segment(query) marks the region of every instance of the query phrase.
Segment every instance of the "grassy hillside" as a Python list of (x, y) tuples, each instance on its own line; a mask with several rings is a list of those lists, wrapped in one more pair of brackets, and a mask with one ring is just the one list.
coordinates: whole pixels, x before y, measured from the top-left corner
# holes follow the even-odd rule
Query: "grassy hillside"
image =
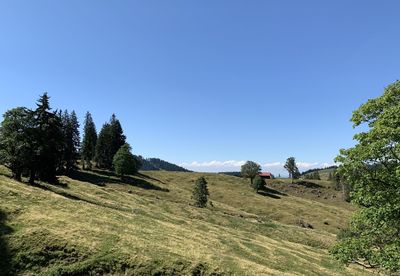
[[(84, 275), (91, 274), (140, 275), (223, 275), (227, 274), (244, 275), (354, 275), (368, 273), (356, 267), (343, 268), (327, 254), (327, 250), (334, 241), (339, 228), (344, 227), (353, 207), (345, 203), (333, 200), (315, 200), (270, 188), (257, 195), (251, 191), (247, 181), (234, 177), (216, 174), (206, 174), (154, 171), (141, 174), (121, 181), (111, 173), (102, 171), (92, 172), (77, 171), (70, 177), (61, 177), (59, 187), (41, 183), (34, 187), (12, 181), (6, 176), (0, 175), (0, 274), (13, 273), (28, 275)], [(212, 205), (203, 210), (191, 206), (190, 196), (195, 179), (203, 174), (209, 183)], [(299, 220), (309, 223), (314, 229), (299, 227)], [(284, 182), (270, 185), (288, 185)]]
[(319, 173), (321, 180), (329, 180), (329, 175), (331, 174), (334, 178), (334, 172), (335, 174), (336, 167), (328, 167), (330, 168), (318, 169), (308, 170), (312, 172), (307, 173), (309, 172), (303, 172), (303, 176), (307, 175), (312, 174), (312, 173), (317, 171)]

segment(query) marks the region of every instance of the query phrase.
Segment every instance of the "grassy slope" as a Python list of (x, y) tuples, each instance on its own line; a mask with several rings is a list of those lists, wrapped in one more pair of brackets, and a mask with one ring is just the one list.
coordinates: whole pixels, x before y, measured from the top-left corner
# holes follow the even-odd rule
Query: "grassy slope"
[(320, 177), (323, 180), (328, 180), (330, 172), (334, 177), (335, 168), (334, 170), (334, 168), (330, 168), (328, 169), (324, 169), (318, 170)]
[[(90, 272), (117, 274), (191, 274), (196, 275), (213, 274), (258, 275), (262, 274), (275, 275), (305, 274), (310, 275), (351, 275), (367, 273), (355, 267), (344, 268), (330, 258), (326, 250), (334, 241), (339, 227), (343, 227), (351, 212), (351, 207), (343, 203), (326, 203), (272, 191), (256, 194), (249, 189), (248, 183), (240, 178), (214, 174), (205, 174), (209, 187), (213, 207), (200, 209), (190, 206), (191, 189), (199, 173), (147, 172), (140, 176), (127, 179), (124, 184), (111, 174), (103, 172), (90, 173), (77, 171), (72, 178), (60, 177), (63, 186), (53, 186), (43, 183), (38, 188), (15, 182), (4, 176), (0, 176), (0, 230), (2, 234), (0, 241), (0, 268), (5, 272), (13, 269), (22, 274), (86, 274)], [(295, 225), (299, 217), (313, 225), (315, 229), (304, 229)]]

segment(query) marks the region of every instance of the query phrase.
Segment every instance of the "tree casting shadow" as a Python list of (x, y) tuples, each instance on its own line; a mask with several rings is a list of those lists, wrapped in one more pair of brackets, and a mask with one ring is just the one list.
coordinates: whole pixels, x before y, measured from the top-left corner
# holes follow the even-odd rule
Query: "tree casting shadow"
[(0, 275), (11, 275), (13, 274), (11, 270), (11, 261), (12, 257), (10, 247), (9, 249), (8, 243), (5, 236), (9, 234), (13, 231), (11, 227), (7, 226), (6, 222), (7, 220), (7, 215), (4, 211), (0, 210)]

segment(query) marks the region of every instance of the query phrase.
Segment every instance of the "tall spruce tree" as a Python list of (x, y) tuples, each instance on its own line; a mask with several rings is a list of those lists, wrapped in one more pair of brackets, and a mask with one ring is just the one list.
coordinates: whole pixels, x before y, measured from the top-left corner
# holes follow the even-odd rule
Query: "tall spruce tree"
[(62, 123), (60, 118), (56, 112), (51, 112), (49, 101), (49, 97), (47, 93), (44, 93), (39, 99), (37, 103), (37, 107), (33, 114), (34, 114), (34, 124), (36, 129), (35, 133), (37, 146), (35, 165), (31, 167), (31, 177), (30, 182), (33, 182), (36, 173), (40, 180), (46, 181), (51, 183), (57, 181), (56, 175), (57, 171), (57, 166), (62, 158), (63, 138)]
[(84, 134), (82, 144), (81, 152), (82, 164), (84, 170), (86, 168), (91, 169), (92, 167), (92, 163), (90, 162), (94, 159), (95, 155), (95, 151), (97, 142), (97, 133), (95, 125), (91, 115), (88, 111), (85, 116), (84, 127)]
[(61, 165), (61, 170), (67, 174), (72, 170), (75, 165), (77, 159), (79, 155), (80, 137), (79, 128), (79, 123), (75, 112), (73, 110), (70, 115), (66, 109), (61, 116), (64, 142), (63, 149), (63, 153)]
[(123, 133), (122, 127), (119, 120), (116, 118), (115, 114), (112, 114), (112, 116), (110, 120), (111, 132), (111, 146), (110, 144), (111, 150), (111, 152), (112, 158), (116, 153), (126, 142), (126, 138), (124, 134)]
[(109, 123), (105, 123), (100, 131), (95, 149), (95, 158), (96, 166), (99, 168), (111, 168), (112, 163), (111, 146), (111, 126)]

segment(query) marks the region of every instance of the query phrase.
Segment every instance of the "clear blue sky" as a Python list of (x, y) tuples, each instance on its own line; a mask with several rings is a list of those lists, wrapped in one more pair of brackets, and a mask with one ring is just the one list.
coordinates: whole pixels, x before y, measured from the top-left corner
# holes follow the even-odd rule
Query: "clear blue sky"
[(237, 170), (240, 161), (254, 160), (275, 173), (282, 172), (281, 164), (288, 156), (295, 156), (301, 164), (301, 169), (333, 162), (339, 148), (352, 146), (354, 131), (349, 120), (352, 111), (368, 99), (381, 95), (385, 86), (399, 78), (400, 42), (400, 1), (335, 0), (329, 1), (244, 1), (227, 0), (181, 1), (41, 1), (0, 1), (0, 113), (16, 106), (32, 107), (40, 94), (48, 90), (53, 108), (74, 109), (82, 120), (87, 109), (93, 114), (98, 130), (114, 111), (120, 120), (135, 153), (148, 157), (157, 157), (201, 171)]

